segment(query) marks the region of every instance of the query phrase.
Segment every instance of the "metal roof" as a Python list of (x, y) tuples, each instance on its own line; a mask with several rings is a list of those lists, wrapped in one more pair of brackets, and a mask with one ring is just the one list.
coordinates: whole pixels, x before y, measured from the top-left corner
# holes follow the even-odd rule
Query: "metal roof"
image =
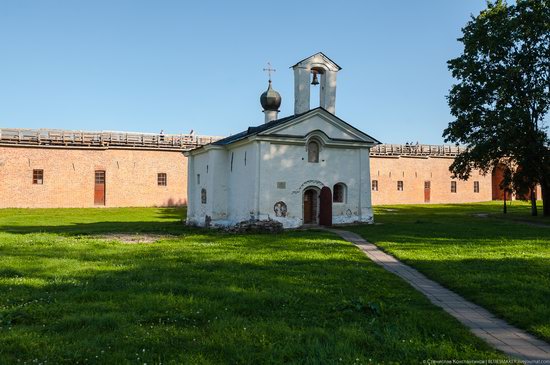
[(277, 126), (288, 123), (302, 116), (313, 112), (318, 110), (322, 110), (330, 114), (336, 118), (343, 123), (358, 131), (372, 139), (375, 143), (379, 144), (380, 142), (374, 138), (352, 126), (348, 123), (337, 117), (322, 107), (318, 107), (302, 113), (293, 115), (283, 118), (279, 119), (254, 127), (250, 127), (245, 131), (236, 134), (222, 139), (214, 142), (211, 145), (226, 146), (251, 136), (256, 135), (262, 132), (270, 129)]

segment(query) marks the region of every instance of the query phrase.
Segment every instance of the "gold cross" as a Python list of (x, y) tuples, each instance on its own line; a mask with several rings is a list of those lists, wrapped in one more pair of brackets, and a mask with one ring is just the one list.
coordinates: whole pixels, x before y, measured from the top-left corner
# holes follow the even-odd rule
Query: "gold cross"
[(274, 69), (271, 67), (271, 63), (269, 62), (267, 63), (268, 67), (269, 68), (264, 68), (263, 70), (264, 72), (268, 72), (269, 78), (270, 83), (271, 81), (271, 74), (272, 72), (276, 72), (276, 69)]

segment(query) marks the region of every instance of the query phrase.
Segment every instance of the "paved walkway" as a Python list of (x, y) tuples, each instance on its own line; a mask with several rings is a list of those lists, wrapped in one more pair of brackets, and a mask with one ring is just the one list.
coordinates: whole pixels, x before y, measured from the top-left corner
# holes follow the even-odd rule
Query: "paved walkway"
[(392, 256), (385, 253), (376, 246), (366, 241), (358, 235), (348, 231), (333, 229), (327, 229), (359, 247), (370, 259), (387, 270), (399, 276), (423, 294), (433, 303), (443, 309), (466, 326), (476, 335), (492, 346), (505, 353), (520, 360), (550, 360), (550, 345), (519, 329), (510, 325), (504, 321), (497, 318), (485, 309), (466, 300), (460, 296), (427, 278), (416, 270), (402, 263)]

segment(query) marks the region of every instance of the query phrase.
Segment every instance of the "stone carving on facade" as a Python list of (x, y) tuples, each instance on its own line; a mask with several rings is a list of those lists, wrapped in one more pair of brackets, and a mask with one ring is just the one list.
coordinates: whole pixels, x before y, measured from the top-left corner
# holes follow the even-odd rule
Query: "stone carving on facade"
[(280, 201), (274, 204), (274, 210), (276, 217), (286, 217), (287, 215), (287, 204), (282, 201)]

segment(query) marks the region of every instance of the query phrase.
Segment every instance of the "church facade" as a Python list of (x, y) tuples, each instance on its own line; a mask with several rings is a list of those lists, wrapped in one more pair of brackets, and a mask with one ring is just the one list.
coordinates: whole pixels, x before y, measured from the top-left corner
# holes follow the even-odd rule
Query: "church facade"
[[(295, 114), (278, 120), (278, 111), (281, 101), (280, 95), (272, 89), (270, 80), (268, 90), (260, 97), (265, 116), (264, 124), (187, 152), (188, 162), (188, 202), (187, 223), (202, 226), (230, 226), (243, 221), (272, 219), (281, 222), (285, 228), (299, 227), (305, 224), (331, 224), (373, 221), (370, 172), (369, 150), (380, 142), (335, 116), (336, 76), (340, 67), (322, 53), (318, 53), (293, 65), (295, 80)], [(320, 83), (320, 107), (310, 110), (310, 87)]]

